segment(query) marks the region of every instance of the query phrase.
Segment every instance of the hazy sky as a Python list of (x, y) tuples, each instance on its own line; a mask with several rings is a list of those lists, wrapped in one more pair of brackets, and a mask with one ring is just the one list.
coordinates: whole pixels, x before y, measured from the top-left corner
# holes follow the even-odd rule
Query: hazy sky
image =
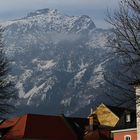
[(106, 14), (107, 8), (112, 9), (112, 10), (117, 8), (118, 2), (120, 0), (0, 0), (0, 20), (6, 20), (19, 18), (25, 16), (29, 12), (40, 9), (45, 8), (57, 9), (64, 13), (68, 14), (69, 15), (88, 15), (92, 17), (97, 27), (101, 27), (105, 28), (109, 26), (104, 20), (104, 19), (106, 16)]

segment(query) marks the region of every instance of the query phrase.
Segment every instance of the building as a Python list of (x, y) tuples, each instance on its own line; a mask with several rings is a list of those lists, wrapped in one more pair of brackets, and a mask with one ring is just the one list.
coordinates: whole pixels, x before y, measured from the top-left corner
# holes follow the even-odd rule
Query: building
[(91, 110), (91, 113), (88, 118), (89, 118), (89, 124), (87, 128), (86, 127), (86, 132), (84, 136), (84, 140), (111, 140), (111, 132), (112, 128), (114, 128), (119, 120), (119, 119), (106, 105), (103, 104), (99, 105), (96, 109), (95, 111)]
[(69, 117), (67, 118), (62, 115), (63, 116), (57, 116), (39, 115), (27, 114), (13, 119), (12, 119), (4, 121), (0, 126), (0, 131), (2, 135), (2, 140), (19, 140), (26, 139), (31, 140), (29, 139), (36, 140), (81, 140), (83, 136), (84, 128), (87, 122), (87, 119), (77, 118), (71, 118)]
[[(94, 123), (99, 124), (98, 126), (100, 127), (100, 131), (102, 130), (101, 128), (106, 128), (102, 131), (106, 132), (106, 139), (121, 140), (137, 140), (137, 136), (136, 121), (136, 110), (134, 109), (129, 109), (120, 107), (105, 105), (106, 104), (102, 104), (98, 106), (95, 111), (92, 112), (89, 117), (89, 118), (91, 117), (95, 118), (93, 119)], [(96, 114), (96, 119), (95, 117)], [(98, 122), (97, 120), (98, 118)], [(110, 132), (112, 133), (109, 133)]]
[(119, 117), (119, 120), (115, 127), (113, 128), (111, 132), (112, 132), (113, 140), (137, 140), (137, 136), (136, 121), (136, 112), (135, 108), (134, 110), (124, 108), (114, 107), (110, 107), (112, 106), (108, 107)]

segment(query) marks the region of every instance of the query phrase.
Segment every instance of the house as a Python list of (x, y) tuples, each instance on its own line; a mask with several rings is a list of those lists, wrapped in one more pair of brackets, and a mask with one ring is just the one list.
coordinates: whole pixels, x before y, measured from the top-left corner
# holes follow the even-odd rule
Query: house
[(119, 118), (119, 120), (115, 127), (113, 128), (111, 132), (112, 132), (112, 134), (113, 140), (137, 140), (137, 136), (136, 121), (136, 110), (128, 109), (124, 108), (116, 107), (109, 106), (109, 107)]
[(111, 140), (111, 132), (112, 128), (116, 126), (116, 125), (119, 120), (119, 119), (106, 105), (102, 104), (98, 106), (94, 112), (92, 109), (91, 113), (88, 118), (89, 118), (89, 125), (86, 129), (86, 132), (84, 136), (84, 140)]
[[(104, 128), (104, 130), (102, 131), (106, 132), (106, 137), (108, 140), (112, 138), (114, 140), (137, 140), (136, 120), (136, 110), (113, 106), (105, 105), (106, 104), (102, 104), (98, 106), (95, 111), (92, 112), (89, 116), (89, 118), (93, 119), (94, 123), (98, 124), (98, 127), (100, 131)], [(96, 134), (97, 133), (93, 134), (96, 135)], [(96, 118), (95, 116), (96, 114)], [(104, 137), (105, 139), (105, 136)]]
[(87, 121), (87, 119), (77, 118), (69, 118), (71, 117), (66, 118), (62, 115), (63, 116), (58, 116), (40, 115), (27, 114), (13, 119), (12, 119), (4, 121), (0, 126), (0, 131), (2, 135), (2, 140), (15, 140), (20, 139), (20, 140), (24, 139), (41, 140), (81, 140), (83, 135), (82, 135), (84, 131), (84, 126), (86, 125)]

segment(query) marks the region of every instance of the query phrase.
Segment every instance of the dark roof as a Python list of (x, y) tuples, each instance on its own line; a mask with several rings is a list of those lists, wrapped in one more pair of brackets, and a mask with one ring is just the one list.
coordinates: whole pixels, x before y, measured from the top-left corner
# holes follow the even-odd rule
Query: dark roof
[(89, 123), (87, 118), (79, 118), (69, 117), (65, 117), (66, 121), (68, 122), (71, 127), (75, 132), (77, 135), (78, 140), (84, 139), (83, 138), (84, 136), (85, 126), (90, 125), (87, 123)]
[(140, 79), (133, 81), (128, 85), (130, 85), (139, 86), (140, 84)]
[(99, 128), (97, 129), (96, 129), (92, 131), (87, 131), (84, 136), (84, 140), (111, 140), (110, 135), (110, 130), (109, 130), (105, 128)]
[[(115, 128), (112, 129), (116, 130), (123, 129), (136, 128), (136, 110), (134, 109), (132, 109), (121, 107), (112, 106), (106, 105), (112, 112), (118, 116), (120, 120), (119, 121), (115, 127)], [(128, 114), (128, 112), (131, 116), (131, 121), (130, 122), (126, 122), (126, 114)]]

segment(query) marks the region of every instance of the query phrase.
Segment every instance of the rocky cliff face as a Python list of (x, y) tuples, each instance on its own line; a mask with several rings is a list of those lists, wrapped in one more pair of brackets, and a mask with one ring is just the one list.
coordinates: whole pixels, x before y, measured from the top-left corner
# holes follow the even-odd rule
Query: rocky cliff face
[(43, 9), (30, 13), (25, 17), (21, 19), (16, 20), (3, 23), (5, 30), (4, 35), (4, 39), (6, 46), (6, 52), (8, 57), (12, 60), (11, 65), (12, 69), (9, 76), (13, 81), (16, 81), (16, 86), (18, 90), (20, 99), (17, 104), (17, 106), (21, 107), (23, 112), (41, 113), (56, 114), (64, 113), (68, 115), (73, 114), (77, 112), (82, 108), (84, 108), (97, 101), (97, 98), (104, 98), (103, 92), (104, 93), (106, 83), (103, 76), (104, 72), (108, 71), (113, 64), (110, 63), (110, 59), (108, 59), (108, 55), (109, 49), (107, 48), (108, 44), (108, 40), (112, 34), (109, 30), (98, 29), (90, 17), (84, 15), (82, 16), (70, 16), (62, 14), (58, 10)]

